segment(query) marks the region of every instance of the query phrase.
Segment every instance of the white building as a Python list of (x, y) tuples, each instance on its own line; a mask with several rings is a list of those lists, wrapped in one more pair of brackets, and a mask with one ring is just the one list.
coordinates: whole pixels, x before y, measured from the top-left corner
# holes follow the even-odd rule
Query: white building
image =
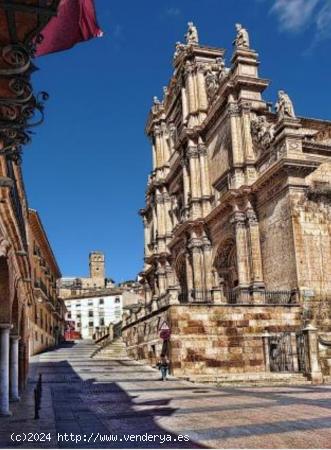
[(87, 293), (83, 296), (76, 297), (65, 299), (65, 304), (67, 308), (67, 313), (66, 320), (74, 322), (75, 331), (80, 332), (82, 339), (91, 339), (97, 331), (102, 331), (112, 323), (114, 324), (120, 322), (122, 319), (122, 313), (123, 305), (122, 292), (115, 289), (108, 289), (103, 291)]

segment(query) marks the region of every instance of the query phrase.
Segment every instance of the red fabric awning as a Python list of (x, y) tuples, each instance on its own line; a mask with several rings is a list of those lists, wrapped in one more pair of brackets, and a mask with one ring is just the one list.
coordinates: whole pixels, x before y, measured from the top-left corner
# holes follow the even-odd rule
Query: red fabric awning
[(80, 42), (88, 40), (95, 37), (101, 37), (103, 34), (97, 23), (94, 4), (94, 0), (61, 0), (58, 9), (58, 15), (52, 18), (42, 31), (43, 39), (41, 43), (37, 45), (36, 57), (68, 49)]

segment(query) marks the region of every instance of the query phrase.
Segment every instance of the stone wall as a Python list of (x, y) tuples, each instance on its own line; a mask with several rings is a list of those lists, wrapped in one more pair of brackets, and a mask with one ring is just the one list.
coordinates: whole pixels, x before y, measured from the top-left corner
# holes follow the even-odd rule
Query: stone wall
[[(258, 211), (260, 235), (261, 250), (263, 265), (263, 275), (266, 289), (271, 290), (295, 289), (297, 285), (297, 279), (294, 248), (292, 222), (290, 204), (287, 194), (284, 193), (280, 196), (271, 198), (266, 202), (259, 206)], [(262, 194), (268, 197), (268, 190)]]
[(141, 359), (153, 365), (161, 353), (162, 345), (158, 330), (164, 320), (168, 323), (172, 332), (169, 344), (169, 355), (173, 375), (178, 375), (231, 373), (250, 372), (259, 372), (265, 370), (265, 361), (263, 341), (263, 336), (267, 330), (271, 334), (287, 331), (292, 332), (301, 330), (301, 308), (297, 306), (290, 306), (202, 305), (189, 305), (175, 305), (123, 328), (123, 337), (127, 344), (129, 355), (137, 359)]

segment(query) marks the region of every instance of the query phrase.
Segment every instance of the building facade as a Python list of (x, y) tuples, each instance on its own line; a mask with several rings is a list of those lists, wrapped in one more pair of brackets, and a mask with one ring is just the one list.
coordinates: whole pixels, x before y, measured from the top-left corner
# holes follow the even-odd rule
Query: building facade
[(2, 2), (0, 6), (0, 93), (0, 249), (0, 415), (10, 415), (9, 400), (18, 402), (20, 392), (24, 389), (27, 377), (29, 357), (29, 308), (33, 305), (34, 297), (31, 275), (29, 253), (28, 209), (21, 167), (22, 148), (30, 139), (28, 129), (42, 122), (43, 112), (43, 101), (47, 97), (45, 93), (34, 95), (30, 80), (33, 67), (34, 43), (43, 28), (57, 11), (59, 0), (49, 0), (46, 9), (41, 7), (37, 1), (22, 0), (21, 2)]
[(74, 330), (80, 334), (83, 339), (90, 339), (94, 338), (98, 335), (105, 335), (110, 324), (116, 324), (122, 320), (122, 292), (115, 289), (96, 290), (88, 292), (83, 296), (68, 298), (64, 301), (67, 309), (67, 321), (72, 323)]
[(57, 345), (63, 339), (65, 328), (65, 316), (66, 308), (63, 300), (58, 297), (57, 288), (57, 282), (61, 277), (61, 273), (50, 245), (39, 215), (37, 211), (29, 209), (29, 227), (30, 231), (29, 244), (32, 278), (32, 283), (34, 291), (34, 300), (29, 309), (29, 344), (30, 356)]
[[(300, 359), (301, 333), (307, 345), (307, 332), (320, 351), (319, 369), (312, 364), (319, 380), (321, 367), (326, 375), (330, 375), (327, 345), (331, 343), (331, 269), (330, 260), (331, 122), (296, 116), (291, 98), (283, 91), (279, 91), (275, 108), (264, 100), (263, 93), (270, 82), (259, 76), (258, 54), (252, 48), (247, 30), (238, 24), (230, 68), (225, 65), (223, 49), (200, 45), (197, 28), (190, 22), (185, 44), (177, 43), (173, 61), (174, 72), (161, 102), (155, 96), (145, 129), (152, 146), (153, 168), (148, 181), (145, 206), (140, 212), (144, 222), (145, 238), (145, 266), (141, 275), (145, 293), (145, 305), (131, 314), (124, 322), (123, 333), (131, 356), (152, 362), (166, 349), (159, 332), (163, 328), (170, 329), (171, 337), (166, 346), (174, 374), (188, 374), (261, 372), (277, 367), (281, 370), (303, 370), (304, 362)], [(284, 347), (288, 359), (290, 353), (297, 356), (288, 363), (281, 363)]]

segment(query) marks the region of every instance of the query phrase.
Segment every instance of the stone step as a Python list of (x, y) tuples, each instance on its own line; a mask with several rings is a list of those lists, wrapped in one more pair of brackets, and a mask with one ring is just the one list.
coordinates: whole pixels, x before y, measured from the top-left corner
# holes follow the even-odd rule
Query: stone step
[(191, 375), (179, 376), (178, 378), (188, 380), (192, 382), (201, 383), (223, 385), (279, 385), (312, 384), (303, 374), (297, 373), (288, 373), (284, 372), (280, 373), (271, 373), (253, 373), (231, 374), (207, 375)]
[(129, 359), (127, 353), (126, 349), (126, 345), (123, 341), (122, 338), (119, 338), (114, 341), (109, 343), (105, 346), (99, 348), (95, 354), (93, 356), (94, 359), (99, 359), (116, 360), (121, 359), (121, 360), (125, 359)]

